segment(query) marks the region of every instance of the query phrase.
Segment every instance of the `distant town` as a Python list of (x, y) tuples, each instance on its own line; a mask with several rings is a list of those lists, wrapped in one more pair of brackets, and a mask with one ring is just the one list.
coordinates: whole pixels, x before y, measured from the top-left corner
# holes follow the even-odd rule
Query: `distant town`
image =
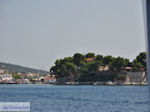
[[(146, 61), (146, 53), (142, 51), (131, 63), (128, 59), (120, 57), (105, 56), (99, 55), (95, 55), (95, 53), (88, 53), (84, 55), (80, 53), (76, 53), (71, 57), (67, 57), (63, 59), (60, 59), (56, 60), (55, 65), (51, 67), (49, 72), (45, 72), (45, 71), (40, 72), (35, 70), (31, 72), (30, 71), (31, 69), (24, 69), (28, 71), (19, 72), (21, 71), (20, 69), (25, 70), (22, 68), (18, 69), (18, 66), (15, 65), (15, 67), (12, 65), (8, 70), (8, 65), (6, 64), (0, 64), (0, 84), (56, 84), (77, 85), (147, 85)], [(15, 68), (16, 67), (17, 69), (10, 69), (10, 68)]]

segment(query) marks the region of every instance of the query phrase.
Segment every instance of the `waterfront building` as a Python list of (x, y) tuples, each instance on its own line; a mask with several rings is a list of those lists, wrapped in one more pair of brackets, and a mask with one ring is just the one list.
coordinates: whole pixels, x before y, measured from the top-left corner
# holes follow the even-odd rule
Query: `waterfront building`
[(9, 73), (3, 74), (5, 73), (1, 74), (0, 75), (0, 80), (1, 82), (11, 80), (13, 79), (12, 74), (7, 74)]

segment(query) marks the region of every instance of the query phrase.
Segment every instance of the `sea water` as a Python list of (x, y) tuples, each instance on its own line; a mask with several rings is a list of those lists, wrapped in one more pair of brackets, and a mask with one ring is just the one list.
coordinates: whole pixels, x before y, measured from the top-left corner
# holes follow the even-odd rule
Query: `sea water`
[(148, 86), (105, 86), (83, 85), (54, 85), (50, 85), (46, 84), (40, 85), (31, 84), (23, 85), (20, 84), (16, 85), (0, 85), (0, 102), (30, 102), (31, 110), (31, 112), (149, 112), (150, 108), (149, 93)]

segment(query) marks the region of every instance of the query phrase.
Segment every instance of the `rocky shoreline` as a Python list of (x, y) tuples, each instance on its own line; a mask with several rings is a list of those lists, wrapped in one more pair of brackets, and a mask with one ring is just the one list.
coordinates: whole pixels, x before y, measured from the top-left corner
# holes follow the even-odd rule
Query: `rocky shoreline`
[[(57, 85), (93, 85), (104, 86), (104, 85), (108, 86), (106, 85), (111, 86), (119, 86), (117, 85), (124, 86), (132, 85), (136, 85), (140, 86), (138, 85), (144, 86), (148, 86), (148, 83), (127, 83), (129, 84), (124, 83), (120, 84), (122, 83), (118, 84), (120, 83), (103, 83), (89, 82), (62, 82), (48, 83), (43, 83), (39, 82), (41, 83), (27, 83), (30, 84), (36, 84), (34, 85), (39, 84), (44, 84), (42, 85), (46, 84)], [(1, 84), (22, 84), (20, 83), (0, 83)]]
[(41, 83), (43, 84), (47, 84), (60, 85), (110, 85), (114, 86), (119, 85), (146, 85), (147, 87), (148, 83), (127, 83), (129, 84), (125, 83), (120, 84), (122, 83), (103, 83), (89, 82), (56, 82), (54, 83)]

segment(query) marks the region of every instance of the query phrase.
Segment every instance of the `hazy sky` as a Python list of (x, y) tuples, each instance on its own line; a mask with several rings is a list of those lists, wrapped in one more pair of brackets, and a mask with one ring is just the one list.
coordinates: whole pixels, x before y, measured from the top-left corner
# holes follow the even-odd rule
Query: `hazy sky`
[(145, 51), (145, 40), (143, 26), (142, 9), (141, 4), (141, 0), (0, 0), (0, 62), (6, 62), (14, 64), (17, 64), (29, 67), (48, 70), (54, 63), (56, 59), (63, 58), (67, 56), (71, 56), (77, 52), (84, 53), (93, 52), (97, 54), (120, 56), (128, 58), (131, 60), (133, 60), (139, 52)]

